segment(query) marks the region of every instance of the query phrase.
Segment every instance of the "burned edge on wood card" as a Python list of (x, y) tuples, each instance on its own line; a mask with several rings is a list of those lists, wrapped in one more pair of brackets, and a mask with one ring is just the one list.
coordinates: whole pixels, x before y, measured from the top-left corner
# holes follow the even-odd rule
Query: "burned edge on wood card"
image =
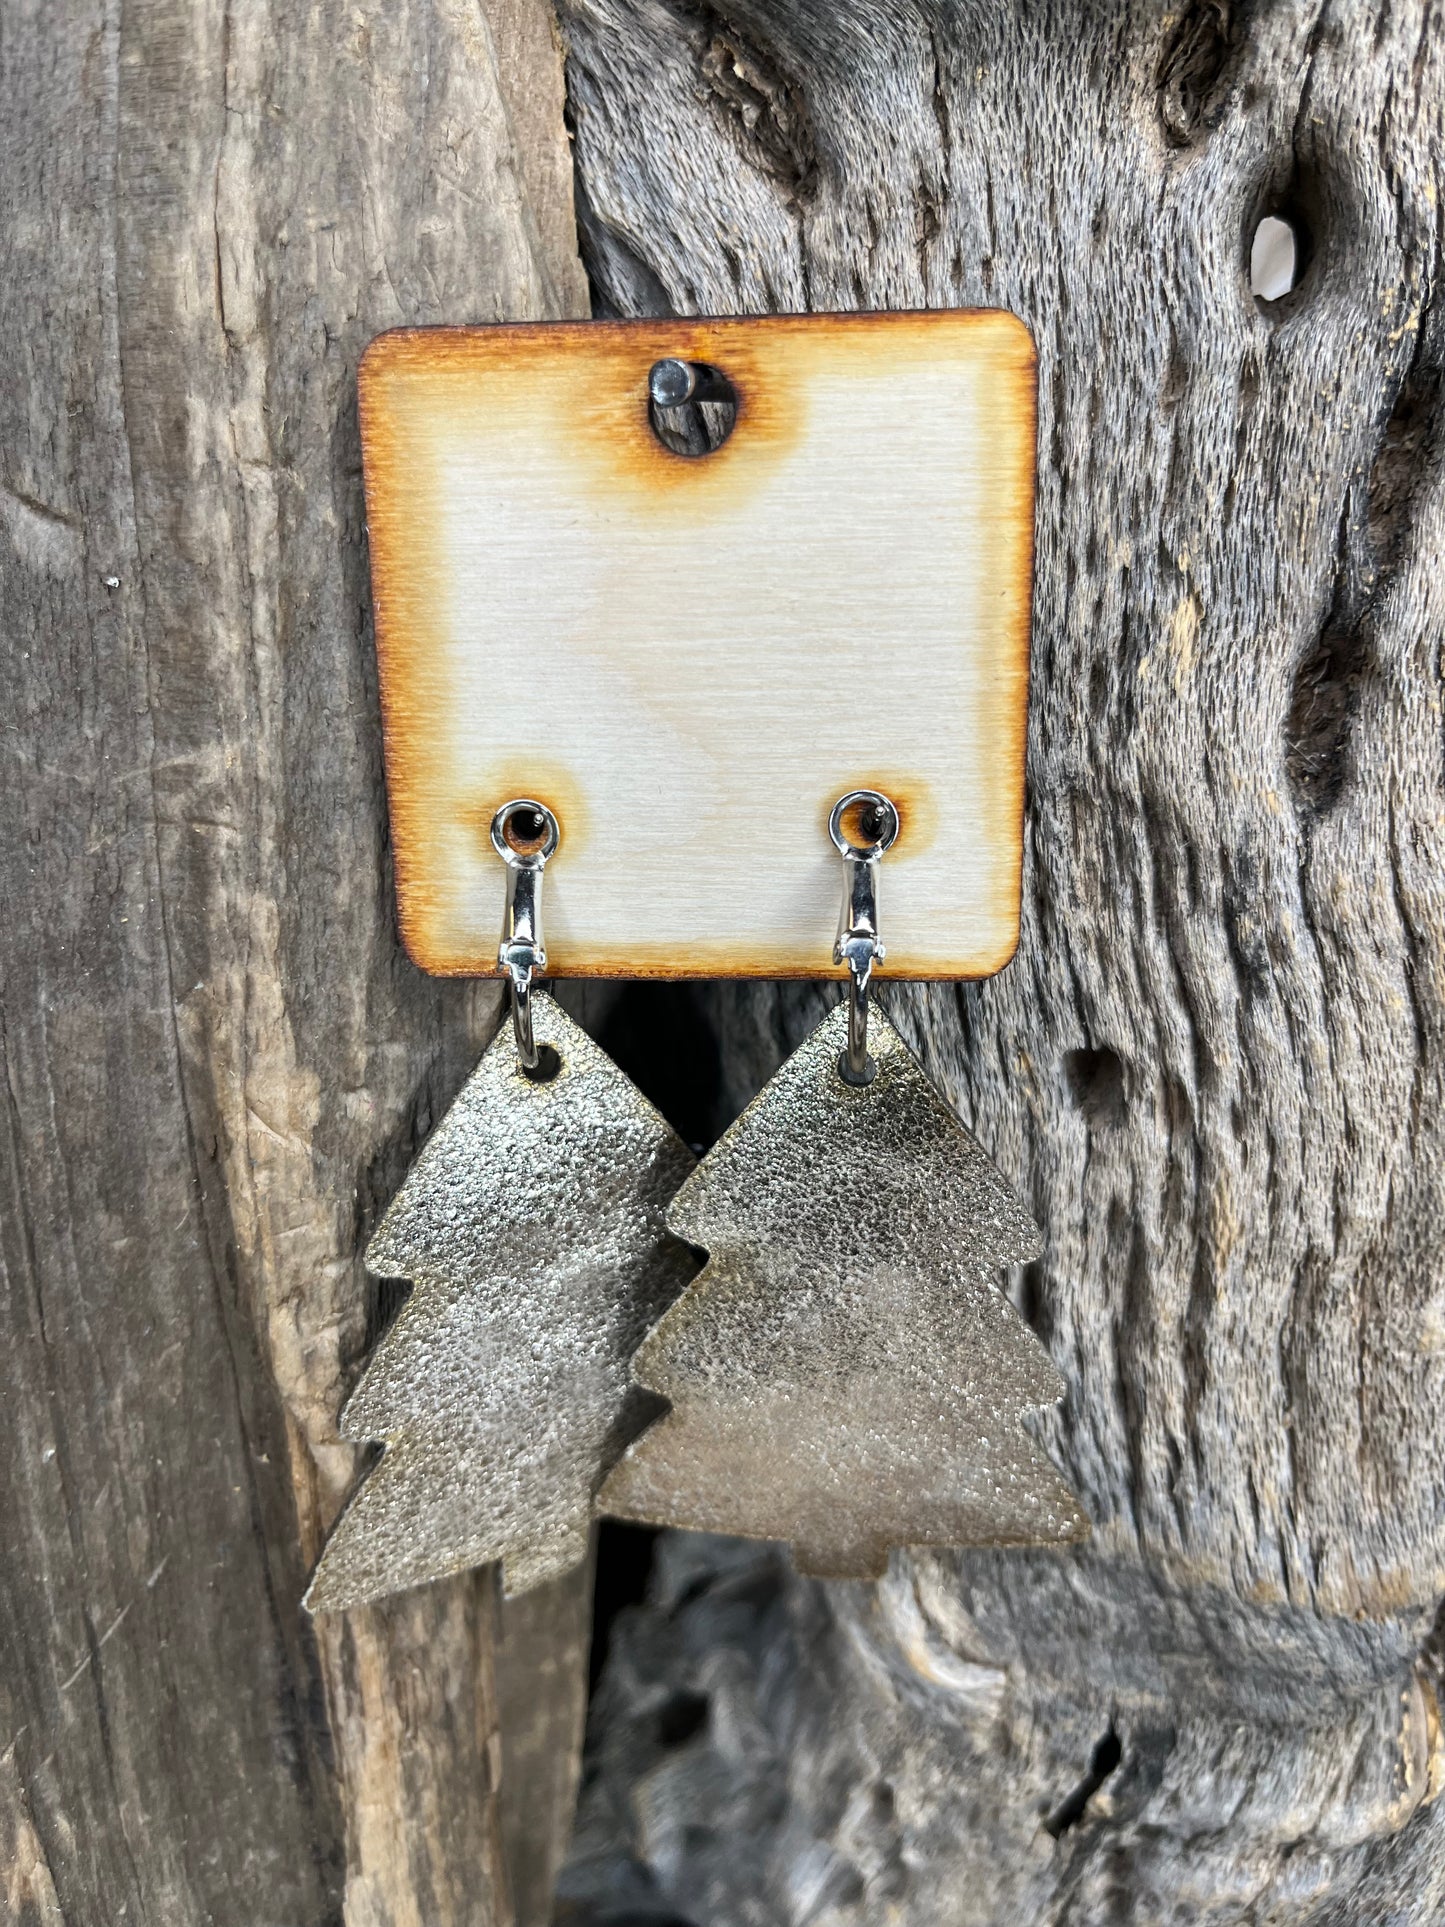
[[(549, 974), (627, 977), (830, 976), (840, 877), (825, 825), (836, 796), (860, 785), (882, 789), (898, 804), (902, 831), (884, 866), (885, 976), (959, 979), (993, 974), (1012, 957), (1018, 935), (1033, 527), (1036, 361), (1028, 329), (1000, 310), (400, 330), (374, 341), (361, 366), (361, 408), (389, 793), (403, 941), (416, 964), (437, 975), (493, 973), (504, 884), (487, 836), (492, 812), (512, 795), (535, 796), (558, 814), (563, 843), (547, 874)], [(708, 456), (678, 456), (656, 436), (649, 413), (647, 371), (665, 355), (720, 367), (737, 397), (733, 432)], [(645, 861), (650, 880), (646, 906), (631, 900), (624, 879)]]

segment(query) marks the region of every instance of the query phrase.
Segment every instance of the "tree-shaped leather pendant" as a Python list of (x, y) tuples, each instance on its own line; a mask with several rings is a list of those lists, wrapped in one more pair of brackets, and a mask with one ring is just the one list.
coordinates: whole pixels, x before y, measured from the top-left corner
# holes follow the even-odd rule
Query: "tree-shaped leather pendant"
[(936, 1093), (889, 1022), (875, 1009), (868, 1038), (877, 1067), (870, 1083), (851, 1085), (840, 1072), (848, 1012), (841, 1004), (789, 1060), (683, 1187), (667, 1215), (672, 1231), (709, 1252), (708, 1265), (641, 1346), (633, 1375), (673, 1407), (626, 1452), (603, 1486), (599, 1508), (620, 1517), (793, 1542), (798, 1569), (821, 1577), (878, 1577), (893, 1546), (1055, 1543), (1085, 1537), (1089, 1528), (1074, 1496), (1022, 1423), (1024, 1413), (1055, 1403), (1065, 1390), (1059, 1374), (995, 1281), (1000, 1268), (1038, 1256), (1039, 1234), (990, 1161)]
[(642, 1335), (692, 1274), (696, 1262), (665, 1230), (662, 1210), (693, 1166), (692, 1155), (624, 1075), (547, 996), (533, 994), (535, 1032), (551, 1078), (530, 1078), (518, 1065), (510, 1025), (499, 1034), (417, 1161), (370, 1243), (365, 1262), (373, 1274), (412, 1279), (413, 1293), (371, 1360), (341, 1420), (347, 1438), (386, 1441), (384, 1454), (343, 1514), (324, 1553), (306, 1602), (314, 1610), (346, 1607), (500, 1558), (508, 1592), (519, 1593), (572, 1567), (586, 1555), (594, 1492), (602, 1475), (643, 1421), (645, 1400), (628, 1383), (628, 1360)]

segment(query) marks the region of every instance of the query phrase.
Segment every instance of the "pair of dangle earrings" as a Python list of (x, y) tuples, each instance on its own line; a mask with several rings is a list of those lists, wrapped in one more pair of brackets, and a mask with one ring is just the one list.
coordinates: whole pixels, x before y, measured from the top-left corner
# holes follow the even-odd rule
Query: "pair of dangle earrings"
[(510, 978), (513, 1024), (493, 1041), (386, 1213), (365, 1254), (369, 1271), (413, 1286), (343, 1413), (342, 1433), (385, 1449), (338, 1522), (307, 1594), (312, 1610), (344, 1608), (500, 1559), (506, 1591), (516, 1595), (581, 1563), (595, 1515), (789, 1542), (799, 1571), (825, 1578), (878, 1578), (893, 1547), (1061, 1543), (1088, 1532), (1079, 1504), (1022, 1421), (1062, 1396), (1063, 1380), (998, 1285), (1001, 1269), (1039, 1256), (1040, 1234), (995, 1167), (935, 1090), (890, 1022), (870, 1003), (873, 966), (880, 958), (878, 867), (900, 830), (896, 806), (877, 790), (841, 797), (828, 824), (846, 879), (834, 962), (848, 967), (848, 992), (700, 1163), (607, 1055), (533, 982), (547, 967), (541, 924), (542, 874), (562, 843), (556, 816), (531, 798), (505, 803), (491, 822), (491, 844), (508, 868), (500, 967)]

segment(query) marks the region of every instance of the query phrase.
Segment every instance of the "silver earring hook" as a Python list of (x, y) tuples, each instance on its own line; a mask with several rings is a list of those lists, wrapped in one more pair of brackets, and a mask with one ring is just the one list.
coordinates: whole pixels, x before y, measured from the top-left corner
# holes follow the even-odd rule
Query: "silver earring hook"
[(493, 817), (490, 831), (493, 848), (508, 867), (506, 903), (498, 959), (499, 967), (507, 971), (511, 980), (513, 1025), (519, 1063), (523, 1072), (536, 1073), (542, 1058), (533, 1033), (531, 990), (533, 977), (546, 971), (546, 955), (541, 926), (541, 897), (544, 867), (559, 845), (560, 833), (556, 816), (543, 804), (528, 798), (516, 798), (502, 805)]
[(849, 968), (848, 1049), (839, 1062), (840, 1073), (849, 1084), (862, 1085), (870, 1082), (876, 1068), (867, 1052), (869, 995), (873, 965), (886, 955), (879, 933), (877, 883), (879, 861), (898, 837), (900, 821), (896, 805), (879, 791), (853, 790), (838, 800), (829, 816), (829, 836), (845, 863), (845, 887), (833, 960)]

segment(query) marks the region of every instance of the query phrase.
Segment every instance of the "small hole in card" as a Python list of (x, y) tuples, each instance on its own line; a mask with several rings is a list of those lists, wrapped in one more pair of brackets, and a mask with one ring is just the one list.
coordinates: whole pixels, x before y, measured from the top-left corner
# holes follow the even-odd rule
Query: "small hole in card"
[(847, 850), (865, 852), (876, 849), (883, 853), (896, 841), (900, 827), (898, 812), (892, 801), (876, 791), (859, 791), (851, 793), (836, 806), (836, 836)]
[(737, 394), (724, 372), (710, 365), (671, 357), (653, 363), (648, 378), (649, 418), (655, 436), (669, 452), (686, 457), (701, 457), (716, 451), (731, 434), (737, 418)]
[(528, 804), (520, 804), (507, 813), (502, 828), (503, 839), (517, 855), (525, 857), (536, 855), (547, 841), (548, 827), (546, 818), (542, 811)]
[(872, 802), (860, 801), (844, 812), (841, 825), (845, 839), (852, 847), (861, 849), (869, 847), (882, 839), (892, 827), (891, 814), (881, 805)]

